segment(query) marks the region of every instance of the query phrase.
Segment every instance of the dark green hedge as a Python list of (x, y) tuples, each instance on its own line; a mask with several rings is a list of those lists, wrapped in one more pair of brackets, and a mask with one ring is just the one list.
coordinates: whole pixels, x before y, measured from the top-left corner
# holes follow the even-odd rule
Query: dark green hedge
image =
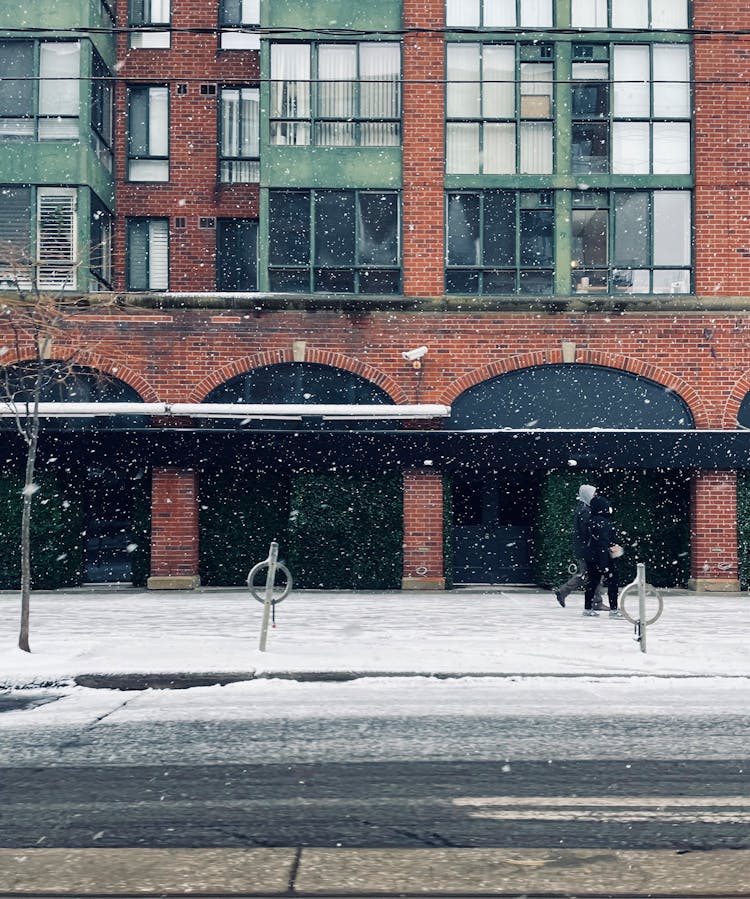
[(686, 586), (689, 575), (689, 478), (679, 473), (647, 472), (589, 472), (577, 470), (552, 472), (544, 480), (540, 489), (535, 540), (535, 577), (540, 586), (549, 587), (560, 583), (567, 578), (567, 569), (572, 560), (570, 545), (571, 523), (578, 487), (584, 483), (591, 483), (612, 502), (616, 525), (622, 537), (626, 553), (620, 563), (621, 583), (633, 581), (637, 561), (645, 562), (648, 582), (657, 587)]
[(217, 471), (204, 474), (201, 487), (201, 580), (206, 585), (244, 585), (249, 568), (266, 557), (271, 539), (280, 543), (280, 557), (291, 570), (295, 585), (301, 588), (335, 589), (339, 588), (360, 589), (394, 588), (400, 586), (402, 530), (402, 494), (400, 477), (375, 477), (344, 474), (296, 475), (292, 477), (260, 476), (251, 472)]
[(738, 547), (739, 579), (743, 589), (750, 589), (750, 472), (740, 472), (738, 476), (737, 489), (737, 513)]
[[(76, 491), (64, 486), (59, 478), (49, 473), (40, 473), (36, 480), (39, 487), (33, 498), (31, 528), (31, 553), (32, 589), (52, 589), (78, 585), (81, 581), (82, 559), (81, 510)], [(0, 589), (18, 589), (20, 585), (20, 548), (23, 478), (16, 472), (7, 472), (0, 475), (0, 530), (2, 537), (0, 544)]]

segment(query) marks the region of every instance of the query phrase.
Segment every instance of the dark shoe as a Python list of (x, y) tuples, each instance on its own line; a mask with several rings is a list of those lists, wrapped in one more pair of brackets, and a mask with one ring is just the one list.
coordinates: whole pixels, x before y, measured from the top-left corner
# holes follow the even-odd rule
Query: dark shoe
[(555, 591), (555, 596), (560, 606), (564, 608), (566, 604), (564, 595), (558, 590)]

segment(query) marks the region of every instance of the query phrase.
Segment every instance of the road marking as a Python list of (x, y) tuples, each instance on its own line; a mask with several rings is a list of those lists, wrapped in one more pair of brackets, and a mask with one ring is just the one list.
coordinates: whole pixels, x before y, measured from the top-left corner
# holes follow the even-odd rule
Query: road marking
[(707, 807), (711, 808), (726, 807), (750, 808), (750, 797), (730, 796), (697, 797), (679, 796), (625, 796), (621, 797), (609, 796), (578, 796), (574, 797), (540, 796), (498, 796), (494, 797), (459, 797), (452, 800), (453, 804), (461, 806), (505, 806), (588, 807), (595, 806), (618, 807), (636, 807), (641, 808), (654, 806), (658, 808), (667, 807)]

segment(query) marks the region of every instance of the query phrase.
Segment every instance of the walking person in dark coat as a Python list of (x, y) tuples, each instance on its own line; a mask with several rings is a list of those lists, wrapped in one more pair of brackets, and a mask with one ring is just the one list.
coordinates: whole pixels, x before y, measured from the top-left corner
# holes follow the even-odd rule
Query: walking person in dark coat
[[(573, 515), (572, 536), (572, 550), (577, 566), (576, 572), (570, 577), (566, 583), (554, 590), (557, 601), (564, 608), (566, 604), (566, 599), (569, 594), (575, 591), (581, 590), (586, 581), (587, 566), (586, 557), (586, 549), (589, 539), (589, 532), (590, 504), (596, 493), (596, 488), (591, 485), (585, 484), (580, 486), (577, 497), (577, 504)], [(597, 588), (594, 606), (601, 608), (602, 604), (599, 590)]]
[(616, 557), (622, 554), (619, 538), (611, 518), (611, 510), (609, 502), (606, 498), (596, 495), (590, 502), (590, 515), (588, 523), (589, 539), (586, 549), (587, 579), (584, 596), (584, 616), (595, 616), (599, 613), (593, 608), (596, 588), (599, 583), (606, 583), (611, 618), (623, 618), (618, 608), (618, 575)]

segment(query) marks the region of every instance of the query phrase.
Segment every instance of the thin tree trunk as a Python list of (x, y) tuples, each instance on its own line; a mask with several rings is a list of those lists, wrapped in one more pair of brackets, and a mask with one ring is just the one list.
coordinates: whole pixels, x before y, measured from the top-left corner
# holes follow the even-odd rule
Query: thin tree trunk
[(31, 564), (31, 535), (30, 530), (33, 496), (36, 491), (34, 480), (40, 422), (39, 417), (39, 405), (41, 390), (41, 364), (36, 379), (31, 412), (30, 428), (27, 434), (27, 455), (22, 510), (21, 535), (21, 615), (18, 647), (23, 651), (30, 652), (29, 634), (30, 628)]

